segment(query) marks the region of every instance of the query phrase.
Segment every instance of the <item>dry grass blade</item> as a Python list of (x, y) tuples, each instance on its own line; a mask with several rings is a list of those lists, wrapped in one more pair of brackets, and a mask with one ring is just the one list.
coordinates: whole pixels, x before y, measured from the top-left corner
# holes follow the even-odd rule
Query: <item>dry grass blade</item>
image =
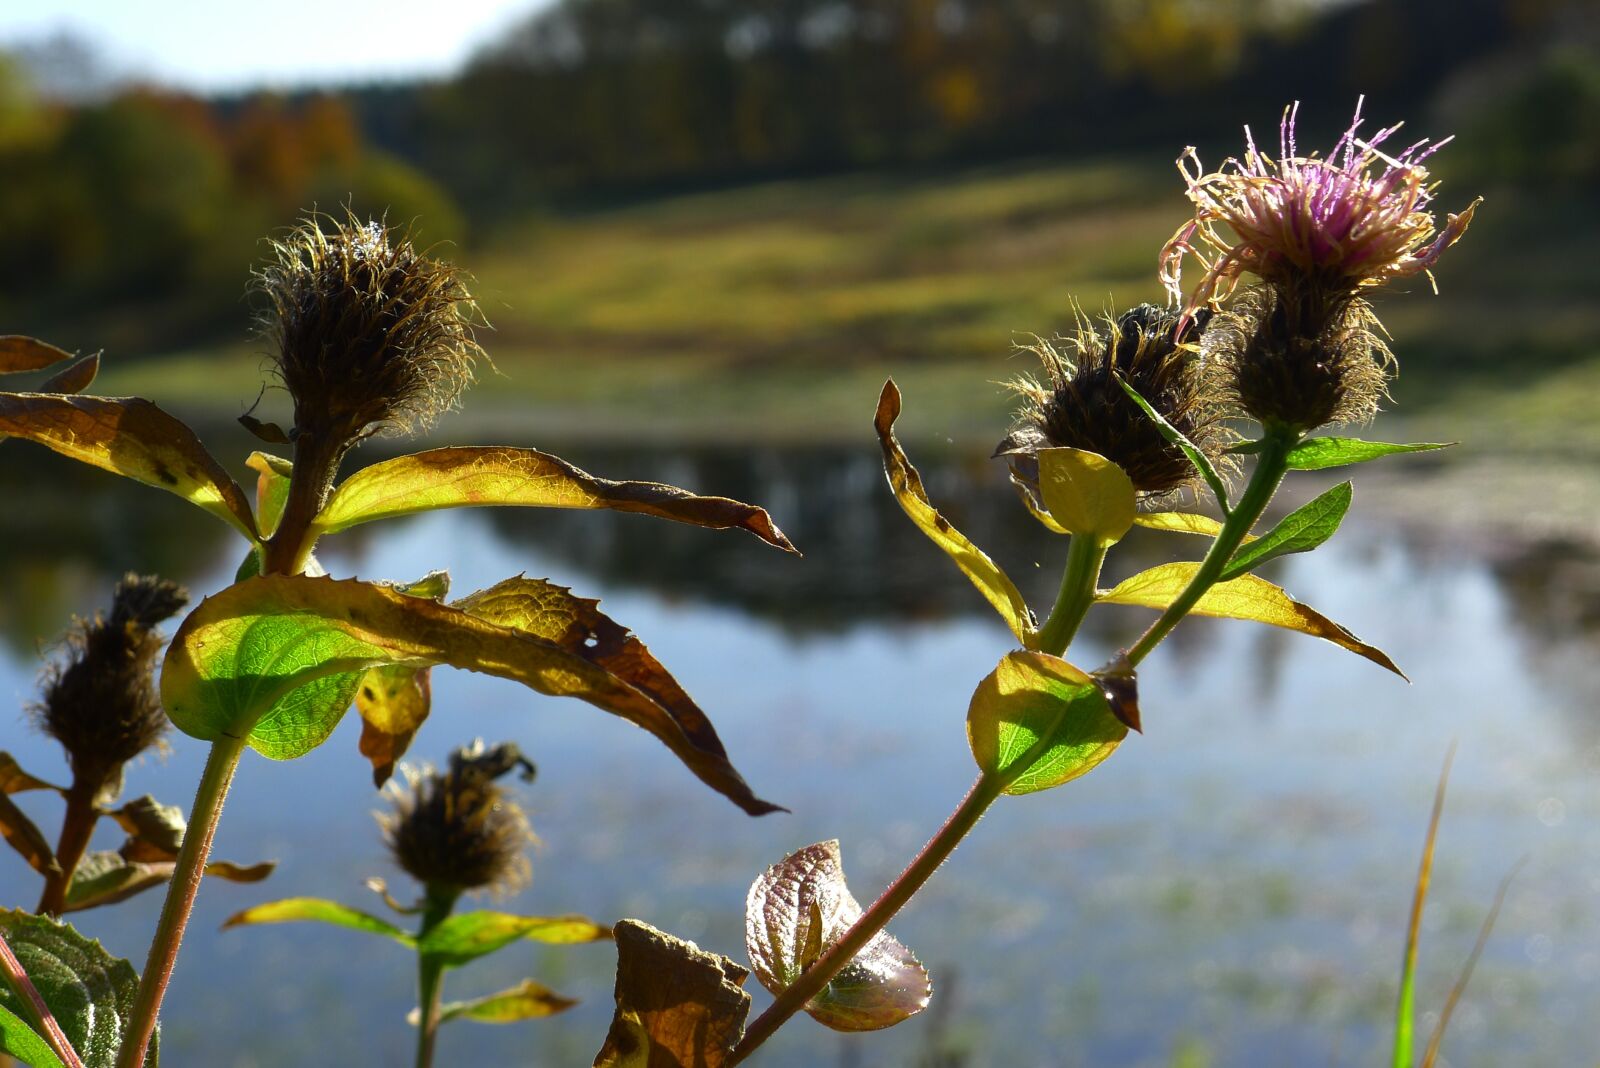
[(1415, 976), (1420, 929), (1431, 875), (1435, 845), (1450, 773), (1456, 751), (1456, 743), (1452, 742), (1442, 767), (1437, 786), (1423, 853), (1418, 872), (1408, 930), (1396, 1017), (1395, 1036), (1392, 1062), (1393, 1068), (1409, 1068), (1412, 1062), (1415, 989)]
[(1441, 1011), (1439, 1019), (1431, 1036), (1421, 1064), (1421, 1068), (1435, 1068), (1440, 1046), (1451, 1017), (1471, 978), (1477, 962), (1497, 919), (1510, 885), (1529, 859), (1525, 855), (1500, 882), (1491, 906), (1482, 924), (1475, 944)]

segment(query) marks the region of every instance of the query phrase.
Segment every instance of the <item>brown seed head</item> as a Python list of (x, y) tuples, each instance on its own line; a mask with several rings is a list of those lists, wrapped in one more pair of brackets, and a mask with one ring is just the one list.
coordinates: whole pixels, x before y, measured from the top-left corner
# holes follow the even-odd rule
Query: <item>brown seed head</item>
[(1008, 385), (1023, 399), (1012, 429), (994, 454), (1007, 457), (1019, 487), (1038, 495), (1037, 451), (1049, 447), (1068, 447), (1098, 453), (1120, 466), (1147, 501), (1166, 498), (1197, 481), (1196, 472), (1181, 450), (1163, 437), (1158, 427), (1115, 380), (1119, 374), (1166, 419), (1223, 468), (1229, 466), (1222, 450), (1231, 437), (1200, 373), (1192, 343), (1210, 316), (1203, 311), (1177, 332), (1178, 312), (1144, 303), (1097, 326), (1082, 317), (1074, 334), (1053, 344), (1041, 339), (1029, 347), (1042, 361), (1046, 380), (1023, 376)]
[(527, 882), (529, 867), (523, 851), (535, 840), (522, 810), (504, 794), (494, 780), (516, 766), (525, 767), (524, 778), (531, 778), (531, 766), (509, 742), (486, 751), (480, 742), (453, 754), (448, 771), (403, 769), (409, 790), (396, 783), (391, 791), (395, 800), (393, 812), (378, 817), (396, 863), (433, 893), (450, 894), (485, 888), (506, 893)]
[(1376, 413), (1396, 361), (1379, 334), (1382, 328), (1365, 300), (1339, 294), (1330, 300), (1327, 289), (1317, 286), (1260, 284), (1243, 292), (1228, 311), (1215, 317), (1206, 330), (1201, 345), (1207, 376), (1217, 394), (1228, 399), (1230, 405), (1264, 424), (1304, 432), (1328, 425), (1368, 422)]
[(296, 433), (313, 433), (327, 442), (353, 443), (383, 430), (412, 431), (429, 427), (437, 416), (455, 405), (462, 390), (473, 380), (474, 363), (484, 355), (474, 336), (481, 319), (458, 268), (417, 251), (407, 236), (396, 236), (381, 222), (361, 222), (348, 213), (344, 220), (310, 216), (282, 239), (271, 241), (272, 260), (256, 273), (255, 284), (269, 304), (261, 319), (263, 333), (273, 344), (277, 372), (295, 401)]
[(34, 721), (65, 748), (77, 783), (96, 791), (119, 780), (122, 766), (159, 741), (167, 723), (154, 682), (153, 666), (163, 638), (153, 628), (178, 612), (189, 600), (184, 588), (156, 577), (128, 574), (117, 584), (109, 617), (97, 614), (90, 620), (75, 620), (64, 639), (65, 657), (45, 667), (41, 683), (41, 700), (30, 709)]

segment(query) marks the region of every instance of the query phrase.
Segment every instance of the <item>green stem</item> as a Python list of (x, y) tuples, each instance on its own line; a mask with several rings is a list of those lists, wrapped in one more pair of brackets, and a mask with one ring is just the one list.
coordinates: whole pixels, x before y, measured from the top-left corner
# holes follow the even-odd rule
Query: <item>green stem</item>
[(194, 904), (227, 792), (246, 743), (242, 738), (223, 737), (213, 743), (205, 765), (153, 941), (136, 996), (129, 1027), (117, 1060), (118, 1068), (142, 1068), (165, 991), (173, 970), (181, 940)]
[(1298, 433), (1284, 429), (1268, 429), (1264, 434), (1255, 469), (1245, 490), (1231, 511), (1197, 572), (1184, 590), (1146, 631), (1128, 653), (1130, 664), (1137, 665), (1154, 649), (1217, 581), (1228, 563), (1267, 507), (1287, 471), (1287, 454), (1299, 440)]
[(819, 992), (874, 938), (944, 862), (1002, 792), (1009, 781), (1007, 777), (987, 774), (980, 776), (958, 807), (894, 882), (845, 934), (817, 959), (752, 1024), (724, 1064), (730, 1067), (741, 1063)]
[[(431, 1068), (434, 1055), (442, 993), (443, 964), (437, 957), (418, 951), (418, 986), (420, 1015), (415, 1068)], [(455, 893), (436, 892), (433, 888), (429, 888), (420, 930), (417, 937), (419, 943), (435, 927), (450, 915), (457, 898)]]
[(1095, 539), (1085, 535), (1070, 537), (1068, 556), (1056, 602), (1049, 616), (1039, 632), (1039, 650), (1060, 657), (1070, 645), (1089, 608), (1094, 602), (1097, 582), (1107, 549)]
[(60, 835), (55, 853), (58, 870), (47, 877), (37, 911), (41, 915), (61, 916), (64, 912), (67, 894), (75, 871), (90, 842), (99, 817), (95, 802), (100, 786), (87, 785), (76, 779), (65, 797), (66, 806)]

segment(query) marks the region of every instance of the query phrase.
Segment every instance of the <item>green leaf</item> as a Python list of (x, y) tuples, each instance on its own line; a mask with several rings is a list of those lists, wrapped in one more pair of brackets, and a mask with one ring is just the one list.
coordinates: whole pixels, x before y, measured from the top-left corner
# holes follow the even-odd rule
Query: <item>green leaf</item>
[(499, 506), (605, 509), (639, 513), (715, 529), (743, 528), (770, 544), (792, 552), (796, 550), (763, 509), (726, 498), (699, 496), (673, 486), (639, 481), (612, 481), (591, 475), (555, 456), (529, 449), (505, 447), (456, 447), (432, 450), (376, 463), (353, 474), (337, 489), (312, 526), (317, 533), (335, 533), (362, 523), (443, 508)]
[(293, 689), (275, 701), (250, 730), (248, 739), (250, 747), (271, 760), (295, 760), (320, 746), (330, 736), (354, 701), (364, 676), (362, 671), (335, 673), (309, 679), (306, 683)]
[(20, 335), (0, 335), (0, 374), (26, 372), (40, 370), (71, 358), (71, 354), (55, 346), (34, 338)]
[(39, 393), (0, 393), (0, 433), (37, 442), (63, 455), (176, 494), (220, 518), (253, 542), (258, 535), (244, 492), (207, 451), (191, 429), (150, 402), (139, 398), (110, 398)]
[(4, 1006), (0, 1004), (0, 1053), (8, 1055), (29, 1068), (64, 1068), (63, 1064), (43, 1038), (38, 1035), (26, 1021)]
[(614, 1016), (604, 1045), (594, 1061), (594, 1068), (722, 1068), (742, 1035), (751, 1000), (742, 986), (749, 973), (733, 961), (634, 920), (622, 920), (614, 929), (618, 957)]
[(52, 846), (37, 826), (10, 798), (8, 794), (0, 792), (0, 837), (25, 859), (36, 872), (46, 875), (59, 870)]
[(1163, 438), (1181, 450), (1212, 490), (1222, 510), (1227, 513), (1230, 507), (1226, 485), (1202, 450), (1167, 420), (1130, 384), (1121, 375), (1116, 374), (1117, 383), (1156, 425)]
[[(782, 994), (861, 917), (862, 909), (846, 885), (838, 840), (831, 840), (802, 848), (766, 870), (749, 888), (746, 909), (746, 950), (757, 977), (771, 993)], [(882, 930), (805, 1007), (808, 1013), (829, 1028), (845, 1032), (877, 1030), (892, 1026), (925, 1009), (933, 992), (927, 972), (909, 949)]]
[(1136, 516), (1136, 491), (1125, 472), (1113, 462), (1095, 453), (1069, 448), (1049, 448), (1038, 451), (1040, 493), (1047, 510), (1060, 528), (1070, 534), (1093, 538), (1101, 547), (1109, 547), (1126, 535)]
[[(1291, 597), (1281, 588), (1255, 575), (1247, 575), (1215, 585), (1203, 595), (1191, 611), (1199, 615), (1255, 621), (1323, 638), (1359, 655), (1405, 678), (1404, 674), (1384, 652), (1361, 641), (1343, 627)], [(1192, 561), (1161, 565), (1134, 576), (1097, 596), (1097, 603), (1133, 605), (1165, 610), (1187, 586), (1201, 565)]]
[(39, 386), (38, 392), (47, 393), (74, 394), (80, 393), (92, 384), (98, 373), (100, 361), (100, 354), (92, 354), (76, 361), (51, 376)]
[(262, 540), (268, 538), (275, 530), (287, 503), (293, 468), (291, 461), (261, 451), (251, 452), (246, 461), (246, 466), (257, 472), (256, 501), (257, 523)]
[(875, 427), (880, 441), (886, 475), (896, 499), (915, 525), (947, 555), (1001, 616), (1018, 640), (1027, 647), (1036, 640), (1033, 616), (1017, 587), (986, 554), (962, 534), (931, 504), (918, 472), (910, 463), (893, 432), (893, 426), (901, 411), (901, 394), (891, 379), (883, 387), (875, 418)]
[(489, 911), (474, 911), (451, 915), (437, 925), (419, 940), (418, 947), (422, 954), (437, 959), (446, 967), (458, 967), (519, 940), (528, 940), (554, 944), (569, 944), (607, 940), (612, 936), (610, 930), (580, 916), (536, 917)]
[(1352, 502), (1352, 484), (1346, 481), (1330, 489), (1283, 518), (1272, 530), (1237, 551), (1222, 572), (1219, 580), (1226, 581), (1250, 572), (1267, 561), (1286, 555), (1313, 550), (1325, 542), (1336, 532)]
[[(320, 743), (337, 720), (332, 701), (308, 701), (292, 714), (276, 706), (310, 682), (388, 664), (446, 664), (514, 680), (548, 695), (576, 697), (644, 728), (668, 746), (692, 772), (752, 815), (777, 809), (754, 796), (711, 733), (681, 719), (656, 696), (607, 668), (602, 647), (575, 652), (535, 635), (479, 619), (468, 612), (384, 586), (352, 580), (269, 575), (241, 582), (204, 601), (182, 624), (167, 650), (161, 681), (163, 701), (174, 724), (190, 735), (208, 741), (225, 735), (248, 736), (252, 746), (270, 754), (302, 752)], [(273, 735), (260, 735), (270, 714)]]
[[(562, 996), (532, 980), (525, 980), (517, 986), (491, 995), (466, 1001), (448, 1002), (440, 1007), (438, 1023), (460, 1019), (483, 1023), (504, 1024), (553, 1015), (576, 1006), (580, 1002)], [(420, 1011), (413, 1009), (408, 1016), (408, 1021), (414, 1026), (420, 1024)]]
[(416, 947), (416, 941), (412, 935), (377, 917), (330, 900), (307, 897), (296, 897), (263, 904), (238, 912), (223, 923), (223, 929), (243, 926), (293, 922), (320, 922), (383, 936), (407, 946)]
[(1289, 470), (1311, 471), (1364, 462), (1395, 454), (1436, 450), (1452, 446), (1456, 443), (1422, 443), (1396, 444), (1338, 437), (1318, 437), (1304, 440), (1288, 452), (1286, 459)]
[(1064, 660), (1044, 653), (1017, 651), (1007, 654), (974, 691), (967, 718), (968, 739), (980, 770), (1009, 779), (1005, 793), (1019, 795), (1049, 789), (1082, 776), (1109, 757), (1126, 736), (1128, 728), (1113, 713), (1099, 682)]
[[(0, 929), (37, 990), (87, 1068), (113, 1068), (123, 1038), (124, 1026), (131, 1018), (139, 978), (130, 964), (109, 955), (99, 942), (87, 939), (71, 926), (16, 910), (0, 910)], [(22, 1010), (11, 991), (0, 983), (0, 1005), (17, 1015)], [(145, 1060), (145, 1068), (155, 1068), (158, 1062), (158, 1033), (153, 1039)]]

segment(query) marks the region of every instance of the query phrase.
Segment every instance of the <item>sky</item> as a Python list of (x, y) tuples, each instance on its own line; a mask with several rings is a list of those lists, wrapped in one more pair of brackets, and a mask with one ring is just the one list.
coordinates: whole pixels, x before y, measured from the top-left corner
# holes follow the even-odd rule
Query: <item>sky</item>
[(171, 85), (208, 92), (260, 86), (289, 87), (408, 76), (446, 74), (456, 69), (476, 47), (548, 0), (264, 0), (254, 3), (224, 0), (3, 0), (0, 4), (0, 49), (70, 31), (100, 51), (115, 73), (149, 78)]

